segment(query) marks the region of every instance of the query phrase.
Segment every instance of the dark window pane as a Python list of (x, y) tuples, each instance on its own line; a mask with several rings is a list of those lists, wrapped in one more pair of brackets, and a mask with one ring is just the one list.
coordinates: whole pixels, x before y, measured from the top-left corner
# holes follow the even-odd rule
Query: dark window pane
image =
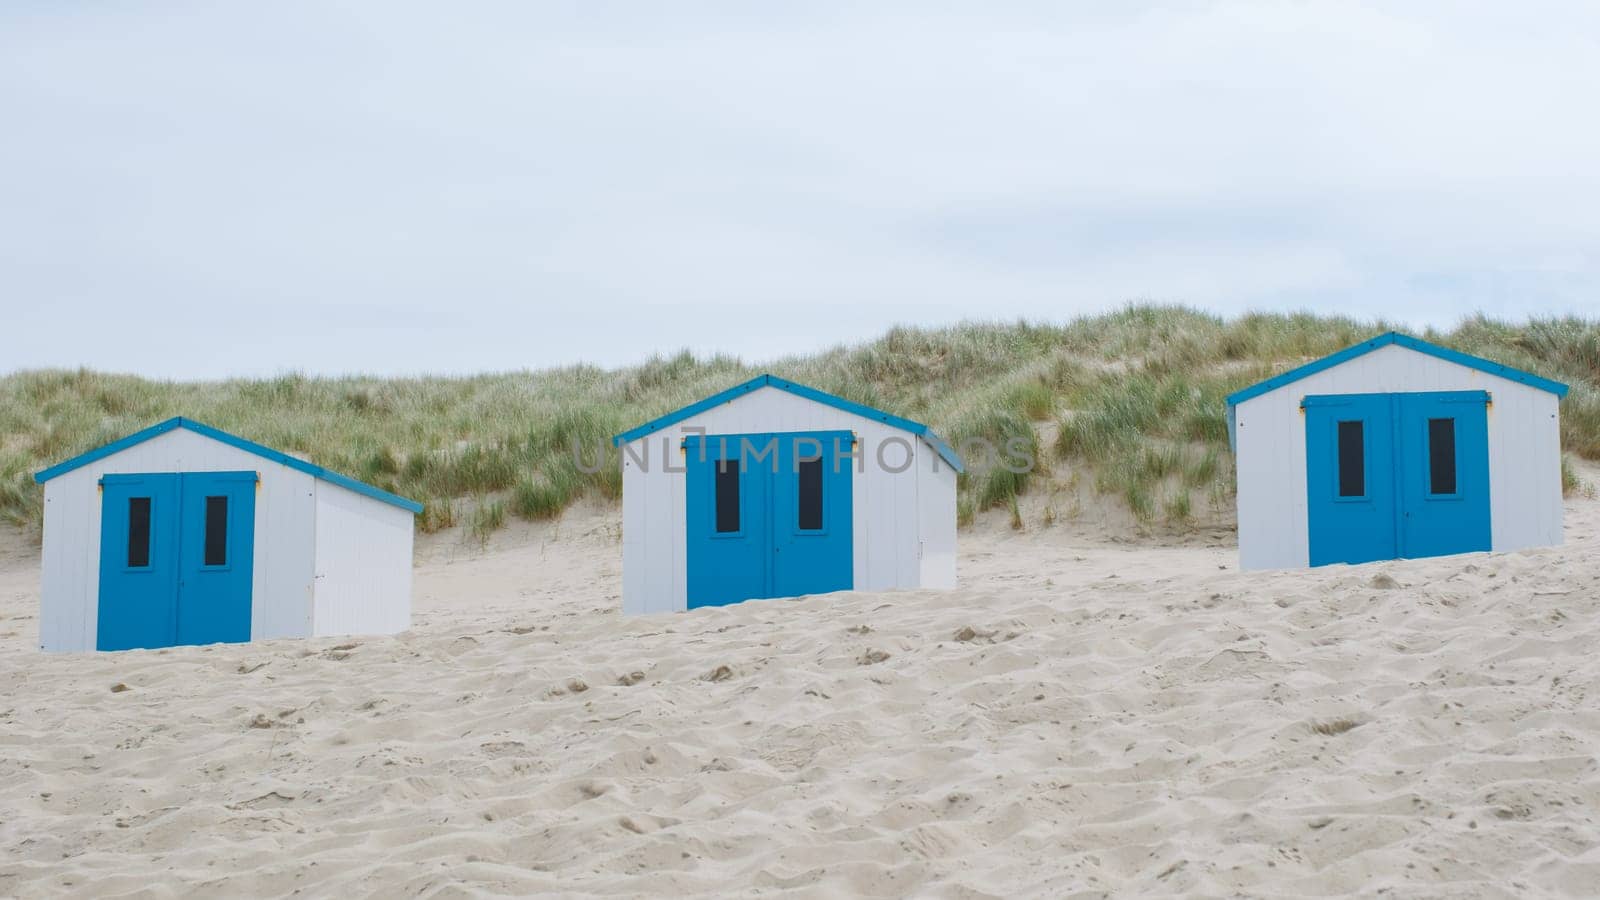
[(1364, 423), (1360, 421), (1340, 421), (1338, 425), (1337, 437), (1338, 475), (1338, 496), (1343, 497), (1365, 497)]
[(148, 567), (150, 562), (151, 497), (133, 497), (129, 499), (127, 562), (128, 567)]
[(1454, 418), (1438, 418), (1428, 420), (1428, 435), (1430, 478), (1430, 492), (1434, 494), (1454, 494), (1457, 490)]
[(733, 533), (740, 531), (740, 481), (739, 477), (740, 465), (739, 460), (722, 460), (717, 463), (715, 478), (715, 528), (718, 533)]
[(820, 530), (823, 526), (823, 505), (822, 498), (823, 482), (822, 461), (820, 457), (800, 460), (798, 466), (798, 527), (803, 530)]
[(220, 566), (227, 564), (227, 528), (228, 498), (224, 496), (206, 496), (205, 504), (204, 566)]

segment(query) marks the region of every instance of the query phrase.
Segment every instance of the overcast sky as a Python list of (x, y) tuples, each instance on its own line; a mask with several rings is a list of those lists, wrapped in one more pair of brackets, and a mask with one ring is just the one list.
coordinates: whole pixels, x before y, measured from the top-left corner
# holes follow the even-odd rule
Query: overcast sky
[(1445, 325), (1475, 311), (1508, 317), (1600, 310), (1600, 5), (1586, 3), (1133, 2), (579, 3), (5, 3), (0, 21), (0, 369), (82, 365), (170, 378), (306, 372), (464, 372), (591, 362), (617, 366), (685, 347), (759, 360), (869, 339), (894, 323), (934, 325), (968, 318), (1061, 319), (1138, 300), (1188, 303), (1225, 313), (1306, 308)]

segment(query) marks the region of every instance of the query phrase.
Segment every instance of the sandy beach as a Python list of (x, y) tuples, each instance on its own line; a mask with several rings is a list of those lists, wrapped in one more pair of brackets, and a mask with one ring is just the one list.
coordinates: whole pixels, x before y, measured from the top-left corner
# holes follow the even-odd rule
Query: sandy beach
[(1078, 3), (344, 3), (8, 3), (0, 11), (0, 582), (0, 899), (714, 898), (1600, 900), (1600, 123), (1600, 3), (1166, 2)]
[(479, 896), (541, 893), (635, 895), (744, 893), (963, 897), (1045, 895), (1580, 897), (1600, 893), (1600, 540), (1600, 501), (1569, 499), (1564, 548), (1274, 574), (1239, 574), (1226, 538), (1166, 547), (1151, 539), (1108, 539), (1097, 522), (1011, 530), (998, 515), (961, 532), (961, 587), (954, 592), (856, 593), (624, 620), (619, 609), (620, 557), (616, 508), (576, 507), (556, 526), (514, 526), (480, 547), (450, 533), (419, 544), (414, 627), (405, 635), (63, 656), (36, 651), (37, 549), (13, 531), (0, 549), (0, 894), (23, 896)]

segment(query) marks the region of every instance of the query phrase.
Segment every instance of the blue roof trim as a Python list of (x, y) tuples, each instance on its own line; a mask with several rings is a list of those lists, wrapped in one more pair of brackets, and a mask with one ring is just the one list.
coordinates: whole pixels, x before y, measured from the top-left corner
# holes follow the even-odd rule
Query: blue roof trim
[(40, 471), (34, 475), (35, 482), (41, 484), (56, 477), (175, 429), (181, 425), (181, 418), (174, 418), (142, 430), (121, 439), (92, 450)]
[(841, 398), (817, 389), (768, 374), (764, 374), (612, 437), (613, 445), (619, 446), (645, 436), (764, 387), (771, 387), (912, 433), (926, 440), (956, 472), (965, 472), (964, 462), (951, 446), (924, 424)]
[(649, 421), (613, 437), (613, 446), (620, 446), (664, 428), (766, 386), (770, 376), (763, 375), (713, 395), (695, 403), (688, 405), (666, 415)]
[(1243, 402), (1392, 344), (1555, 394), (1559, 398), (1564, 398), (1569, 390), (1568, 385), (1397, 332), (1388, 332), (1318, 360), (1300, 366), (1229, 395), (1226, 399), (1230, 446), (1234, 447), (1236, 423), (1235, 407)]
[(404, 509), (414, 514), (422, 513), (423, 504), (388, 492), (346, 476), (190, 419), (175, 417), (36, 473), (35, 482), (42, 484), (58, 476), (117, 453), (164, 433), (180, 428), (194, 432), (363, 495)]
[(1229, 395), (1225, 400), (1230, 407), (1388, 345), (1393, 344), (1552, 393), (1563, 399), (1570, 389), (1566, 384), (1547, 379), (1510, 367), (1396, 332), (1388, 332), (1375, 338), (1291, 370)]

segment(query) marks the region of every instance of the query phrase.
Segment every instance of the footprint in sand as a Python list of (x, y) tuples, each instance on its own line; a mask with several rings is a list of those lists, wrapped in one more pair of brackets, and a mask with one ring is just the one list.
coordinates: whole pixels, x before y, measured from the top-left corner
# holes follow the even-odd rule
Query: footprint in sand
[(978, 642), (992, 644), (1002, 640), (1010, 640), (1018, 636), (1018, 632), (1014, 631), (1007, 633), (1002, 639), (998, 630), (982, 630), (969, 625), (960, 628), (952, 635), (955, 641), (965, 643), (974, 643)]
[(1314, 733), (1326, 736), (1336, 736), (1352, 730), (1364, 724), (1360, 721), (1347, 717), (1342, 717), (1323, 722), (1312, 722), (1309, 727)]

